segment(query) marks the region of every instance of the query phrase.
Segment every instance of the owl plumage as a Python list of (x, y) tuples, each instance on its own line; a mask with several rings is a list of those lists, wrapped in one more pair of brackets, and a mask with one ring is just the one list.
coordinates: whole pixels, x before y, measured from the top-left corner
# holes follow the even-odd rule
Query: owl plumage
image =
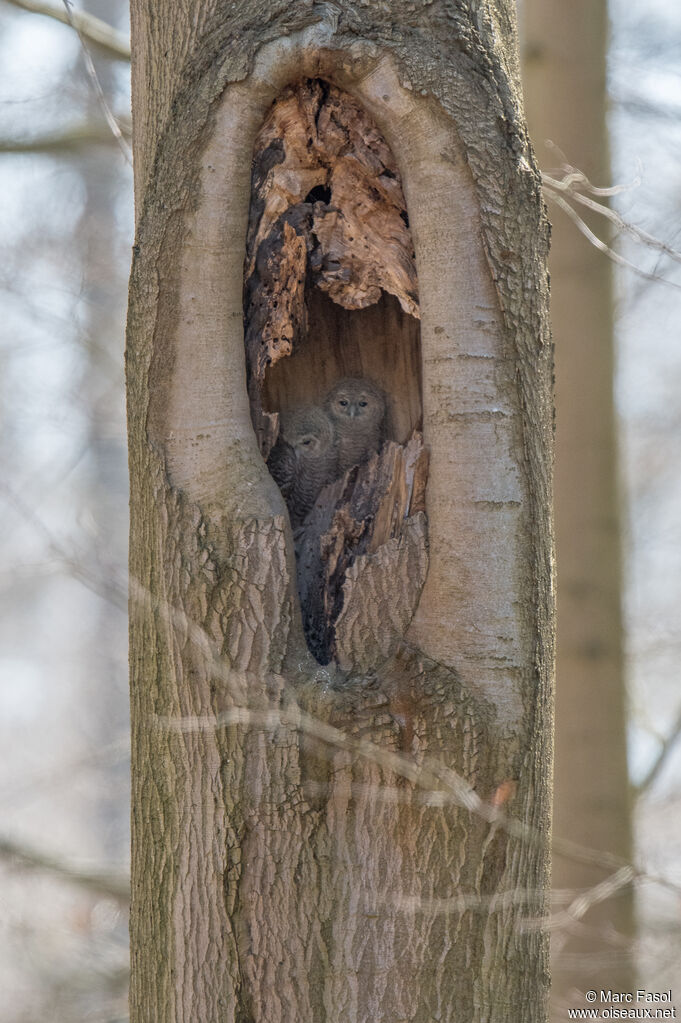
[(330, 416), (319, 406), (302, 406), (281, 414), (280, 436), (268, 459), (268, 468), (281, 490), (287, 504), (293, 529), (301, 524), (313, 506), (322, 488), (338, 476), (334, 428)]
[(324, 406), (334, 426), (338, 459), (338, 470), (340, 474), (363, 461), (380, 448), (384, 437), (384, 424), (386, 412), (386, 397), (382, 389), (366, 378), (346, 378), (337, 382), (325, 399)]

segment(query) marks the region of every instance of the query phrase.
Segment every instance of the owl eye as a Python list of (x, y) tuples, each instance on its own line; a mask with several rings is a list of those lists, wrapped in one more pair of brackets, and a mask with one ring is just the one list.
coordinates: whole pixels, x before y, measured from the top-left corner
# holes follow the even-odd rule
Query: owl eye
[(366, 400), (360, 400), (359, 403), (360, 407), (366, 407), (368, 403)]
[(348, 403), (348, 399), (341, 399), (340, 398), (339, 403), (341, 407), (347, 407)]
[(301, 441), (303, 446), (308, 446), (312, 443), (312, 439), (310, 438), (306, 438)]

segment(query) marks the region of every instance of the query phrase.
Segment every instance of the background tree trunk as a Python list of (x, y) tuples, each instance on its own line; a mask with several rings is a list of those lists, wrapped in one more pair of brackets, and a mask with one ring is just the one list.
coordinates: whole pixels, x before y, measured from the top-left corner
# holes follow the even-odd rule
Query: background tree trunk
[[(108, 563), (125, 566), (127, 543), (125, 524), (127, 490), (121, 345), (122, 297), (125, 293), (124, 263), (120, 256), (121, 244), (113, 254), (112, 239), (116, 237), (114, 219), (121, 183), (121, 170), (111, 159), (111, 154), (97, 149), (74, 158), (73, 164), (80, 172), (84, 195), (75, 243), (82, 256), (82, 312), (80, 325), (85, 364), (77, 388), (88, 399), (87, 428), (89, 507), (98, 528), (91, 538), (92, 550), (87, 554), (94, 564), (106, 541)], [(100, 747), (112, 733), (126, 737), (129, 728), (125, 683), (126, 618), (124, 609), (103, 601), (94, 604), (85, 676), (91, 701), (91, 731), (93, 744)], [(96, 831), (101, 843), (101, 854), (125, 862), (128, 854), (128, 767), (127, 755), (114, 771), (108, 764), (99, 782), (96, 806), (89, 813), (98, 816)], [(112, 95), (114, 74), (109, 59), (102, 59), (96, 50), (93, 55), (98, 77), (105, 95)], [(124, 8), (107, 0), (89, 0), (88, 11), (98, 17), (112, 16)], [(94, 121), (101, 113), (96, 96), (92, 95), (88, 117)]]
[[(556, 349), (556, 457), (555, 502), (558, 579), (558, 621), (554, 821), (555, 835), (631, 860), (629, 785), (626, 756), (625, 686), (622, 643), (619, 499), (613, 384), (613, 312), (610, 261), (587, 242), (561, 210), (553, 206), (551, 317)], [(568, 6), (557, 0), (524, 0), (524, 79), (528, 122), (540, 160), (550, 166), (561, 161), (555, 152), (547, 151), (543, 141), (550, 138), (593, 183), (604, 187), (610, 180), (606, 117), (607, 4), (582, 0)], [(571, 936), (556, 932), (553, 973), (557, 1018), (563, 1018), (571, 988), (631, 989), (629, 938), (632, 926), (631, 889), (593, 907)], [(552, 885), (568, 897), (601, 882), (611, 870), (555, 856)], [(584, 1007), (580, 995), (573, 1004)]]
[[(552, 642), (550, 494), (551, 357), (546, 325), (546, 233), (539, 187), (520, 114), (512, 4), (499, 2), (483, 12), (474, 5), (363, 4), (240, 3), (238, 11), (197, 0), (158, 11), (133, 1), (133, 93), (137, 234), (130, 292), (128, 360), (131, 486), (133, 794), (132, 1020), (246, 1021), (544, 1020), (547, 988), (546, 943), (540, 924), (547, 874)], [(403, 585), (399, 544), (380, 547), (367, 580), (353, 590), (354, 634), (368, 642), (347, 648), (343, 664), (317, 665), (306, 648), (296, 590), (293, 538), (283, 500), (258, 451), (246, 386), (242, 292), (254, 141), (269, 108), (284, 87), (305, 77), (330, 81), (361, 104), (391, 147), (403, 182), (420, 283), (423, 426), (431, 461), (426, 497), (431, 564), (409, 627), (392, 622), (387, 592)]]

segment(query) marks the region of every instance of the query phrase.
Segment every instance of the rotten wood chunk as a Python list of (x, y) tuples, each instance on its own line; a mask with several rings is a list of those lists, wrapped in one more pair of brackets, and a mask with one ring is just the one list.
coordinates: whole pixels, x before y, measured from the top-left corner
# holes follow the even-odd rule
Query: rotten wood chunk
[(271, 232), (259, 247), (254, 272), (247, 280), (246, 295), (246, 307), (248, 311), (248, 327), (246, 335), (246, 345), (250, 374), (256, 381), (262, 381), (268, 365), (292, 353), (295, 340), (305, 332), (307, 325), (305, 294), (307, 255), (306, 241), (289, 221), (282, 219), (275, 224)]
[(388, 441), (380, 451), (323, 490), (306, 521), (296, 534), (298, 588), (307, 642), (316, 659), (324, 665), (333, 659), (346, 671), (365, 671), (390, 655), (402, 637), (414, 613), (427, 572), (427, 546), (424, 498), (429, 456), (417, 432), (404, 447)]
[(413, 248), (399, 173), (392, 152), (361, 106), (351, 96), (319, 80), (308, 80), (285, 90), (272, 108), (256, 142), (252, 180), (252, 192), (245, 271), (246, 350), (249, 375), (262, 383), (268, 366), (289, 355), (306, 328), (305, 289), (315, 284), (345, 309), (360, 309), (377, 302), (383, 291), (395, 295), (406, 312), (418, 318), (417, 281)]

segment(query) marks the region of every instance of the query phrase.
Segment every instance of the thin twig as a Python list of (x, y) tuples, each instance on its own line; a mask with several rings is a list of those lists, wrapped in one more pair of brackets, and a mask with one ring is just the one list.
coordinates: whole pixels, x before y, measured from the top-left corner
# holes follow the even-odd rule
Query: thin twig
[(545, 139), (545, 146), (556, 155), (560, 163), (560, 170), (567, 176), (563, 179), (569, 181), (571, 186), (578, 185), (592, 194), (603, 197), (609, 197), (629, 191), (639, 187), (642, 181), (639, 174), (628, 184), (603, 187), (594, 186), (583, 171), (571, 165), (563, 151), (550, 139)]
[(74, 27), (81, 37), (96, 45), (116, 59), (130, 60), (130, 46), (127, 37), (102, 20), (84, 11), (75, 11), (69, 12), (71, 17), (61, 8), (43, 0), (6, 0), (6, 2), (30, 12), (50, 17), (64, 24), (70, 24)]
[(546, 198), (554, 202), (569, 216), (589, 242), (619, 265), (631, 270), (643, 279), (662, 283), (679, 290), (681, 286), (657, 273), (647, 272), (623, 257), (591, 230), (566, 198), (604, 217), (616, 226), (618, 230), (626, 233), (636, 241), (665, 255), (676, 262), (681, 263), (681, 252), (647, 232), (625, 220), (622, 216), (604, 203), (597, 202), (583, 192), (588, 192), (592, 196), (607, 198), (640, 186), (640, 177), (635, 178), (630, 184), (605, 187), (594, 186), (584, 172), (568, 163), (564, 153), (550, 140), (545, 140), (546, 147), (555, 153), (560, 162), (559, 170), (563, 176), (558, 178), (555, 173), (540, 172)]
[(84, 36), (77, 27), (72, 9), (72, 0), (63, 0), (64, 7), (68, 23), (78, 34), (88, 75), (100, 106), (112, 133), (116, 139), (121, 150), (127, 162), (132, 166), (132, 150), (124, 138), (118, 123), (109, 106), (100, 83), (95, 67)]
[[(636, 240), (655, 250), (663, 253), (675, 261), (681, 263), (681, 253), (667, 244), (625, 220), (615, 211), (603, 204), (597, 202), (582, 194), (573, 187), (575, 175), (569, 175), (561, 181), (543, 172), (541, 174), (542, 181), (546, 188), (566, 193), (575, 201), (610, 220), (618, 229), (627, 233)], [(601, 194), (605, 191), (611, 192), (613, 190), (600, 190)]]
[[(32, 523), (34, 527), (44, 538), (50, 555), (61, 563), (73, 578), (77, 579), (91, 591), (126, 613), (128, 609), (128, 598), (124, 581), (116, 578), (116, 572), (110, 567), (104, 572), (97, 574), (84, 566), (82, 560), (57, 541), (48, 527), (31, 506), (4, 481), (0, 478), (0, 493), (5, 494), (5, 500), (19, 511), (23, 519)], [(100, 576), (104, 576), (104, 582)]]
[(0, 857), (17, 863), (24, 867), (48, 872), (79, 886), (111, 897), (119, 901), (128, 901), (130, 896), (130, 884), (128, 878), (105, 873), (88, 871), (76, 867), (56, 858), (49, 856), (6, 838), (0, 838)]
[[(24, 139), (0, 139), (0, 152), (9, 153), (44, 153), (48, 154), (73, 151), (96, 144), (105, 144), (118, 143), (108, 125), (88, 121), (61, 132)], [(131, 126), (129, 120), (121, 121), (121, 128), (129, 135)]]
[(384, 897), (383, 901), (396, 904), (401, 911), (415, 915), (420, 913), (439, 914), (461, 913), (467, 910), (493, 912), (509, 907), (535, 905), (543, 898), (543, 892), (524, 888), (519, 888), (498, 892), (491, 895), (479, 895), (475, 893), (458, 892), (450, 897), (439, 898), (423, 896), (411, 896), (399, 895), (394, 898)]
[(636, 797), (640, 797), (648, 791), (666, 763), (668, 757), (681, 735), (681, 712), (680, 712), (668, 735), (663, 741), (657, 757), (640, 783), (635, 787), (634, 792)]
[(588, 890), (576, 896), (565, 910), (553, 914), (549, 917), (548, 926), (550, 930), (567, 928), (574, 922), (580, 921), (586, 914), (592, 906), (610, 899), (622, 889), (629, 886), (638, 879), (636, 871), (631, 866), (627, 865), (620, 868), (612, 875)]
[(638, 276), (651, 281), (662, 283), (677, 290), (681, 290), (681, 285), (655, 274), (643, 270), (623, 257), (609, 246), (593, 232), (568, 202), (560, 195), (549, 189), (546, 193), (547, 198), (557, 204), (570, 218), (581, 232), (597, 249), (605, 254), (614, 262), (631, 270)]
[[(482, 800), (463, 777), (433, 758), (426, 758), (420, 765), (407, 755), (389, 751), (366, 739), (360, 740), (306, 713), (295, 703), (286, 708), (254, 711), (244, 706), (237, 706), (214, 716), (172, 718), (162, 717), (157, 719), (158, 725), (166, 730), (186, 733), (242, 725), (270, 730), (286, 727), (301, 731), (333, 747), (353, 753), (390, 770), (429, 792), (429, 805), (457, 805), (463, 807), (504, 830), (510, 835), (534, 847), (542, 847), (547, 843), (544, 835), (524, 822), (507, 815), (500, 809)], [(628, 871), (629, 882), (645, 879), (681, 895), (681, 886), (663, 877), (651, 874), (627, 862), (624, 858), (596, 849), (589, 848), (569, 840), (554, 838), (551, 844), (553, 851), (570, 859), (617, 871)]]
[[(295, 702), (284, 708), (254, 710), (245, 705), (235, 706), (217, 715), (172, 717), (157, 717), (156, 725), (167, 731), (188, 733), (240, 725), (271, 730), (286, 727), (305, 733), (332, 747), (360, 756), (410, 781), (427, 795), (427, 804), (433, 806), (457, 805), (465, 808), (514, 837), (536, 848), (543, 848), (547, 841), (545, 835), (527, 823), (507, 815), (502, 808), (483, 801), (463, 777), (434, 758), (426, 758), (420, 765), (407, 755), (390, 751), (366, 739), (358, 739), (302, 710)], [(188, 642), (201, 650), (217, 677), (225, 681), (235, 699), (245, 699), (252, 688), (251, 679), (230, 669), (214, 641), (202, 627), (191, 620), (184, 610), (173, 608), (168, 602), (155, 599), (148, 589), (135, 580), (130, 579), (130, 598), (137, 605), (153, 605), (170, 626), (185, 636)], [(553, 852), (577, 862), (586, 863), (615, 872), (626, 871), (631, 883), (645, 880), (681, 895), (681, 886), (660, 875), (651, 874), (621, 857), (568, 840), (554, 837), (551, 843)], [(52, 551), (63, 559), (76, 577), (97, 592), (120, 605), (124, 602), (120, 585), (99, 585), (51, 536), (49, 529), (30, 508), (1, 481), (0, 490), (4, 490), (9, 500), (21, 508), (47, 538)], [(116, 574), (110, 570), (107, 574), (111, 581)]]

